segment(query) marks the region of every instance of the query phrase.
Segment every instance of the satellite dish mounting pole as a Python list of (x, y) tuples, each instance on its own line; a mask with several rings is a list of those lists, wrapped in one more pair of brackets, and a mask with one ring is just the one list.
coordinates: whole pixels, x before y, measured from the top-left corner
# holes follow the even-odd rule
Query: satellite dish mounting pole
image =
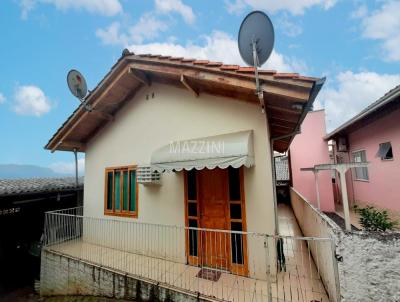
[(89, 112), (92, 112), (93, 109), (92, 108), (89, 104), (88, 105), (86, 99), (80, 99), (80, 100), (83, 105), (85, 110)]
[(260, 84), (258, 72), (258, 68), (259, 62), (257, 52), (257, 40), (253, 37), (252, 41), (253, 59), (255, 71), (256, 90), (256, 94), (260, 101), (260, 104), (262, 108), (262, 113), (264, 113), (264, 103), (263, 92), (260, 87)]

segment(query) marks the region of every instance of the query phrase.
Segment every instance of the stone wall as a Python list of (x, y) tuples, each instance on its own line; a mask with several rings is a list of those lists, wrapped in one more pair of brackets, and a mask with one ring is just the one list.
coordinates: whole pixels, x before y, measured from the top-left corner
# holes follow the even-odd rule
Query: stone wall
[(339, 260), (339, 275), (342, 297), (342, 301), (357, 301), (370, 302), (383, 301), (387, 302), (391, 301), (396, 302), (400, 301), (400, 233), (385, 234), (357, 233), (338, 234), (337, 241), (337, 252)]
[(40, 292), (41, 296), (81, 295), (84, 296), (97, 296), (128, 300), (141, 301), (205, 301), (187, 293), (161, 287), (146, 280), (141, 280), (125, 275), (121, 272), (113, 271), (53, 252), (43, 250), (41, 258), (41, 275)]
[(291, 200), (295, 215), (305, 236), (330, 235), (334, 237), (336, 249), (335, 251), (338, 268), (338, 278), (340, 286), (340, 294), (342, 302), (374, 302), (378, 301), (387, 302), (400, 302), (400, 233), (343, 232), (333, 221), (314, 207), (303, 197), (291, 188)]

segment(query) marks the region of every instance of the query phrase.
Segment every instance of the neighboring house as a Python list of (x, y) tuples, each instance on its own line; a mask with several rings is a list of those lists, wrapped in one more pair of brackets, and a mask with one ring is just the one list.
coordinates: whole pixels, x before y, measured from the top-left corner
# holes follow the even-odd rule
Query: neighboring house
[(6, 293), (11, 290), (33, 284), (34, 280), (39, 278), (39, 266), (40, 246), (44, 228), (44, 220), (45, 212), (67, 208), (75, 207), (81, 204), (83, 187), (83, 178), (79, 179), (78, 187), (76, 185), (75, 178), (69, 177), (57, 178), (36, 178), (14, 179), (0, 179), (0, 261), (1, 265), (0, 276), (0, 296), (7, 302)]
[[(272, 165), (272, 151), (285, 152), (323, 84), (323, 80), (291, 74), (259, 70), (266, 107), (264, 113), (254, 92), (254, 69), (201, 60), (195, 60), (153, 55), (137, 55), (124, 51), (123, 55), (97, 87), (86, 97), (86, 103), (99, 111), (87, 112), (81, 105), (68, 119), (46, 145), (46, 149), (85, 152), (85, 174), (84, 217), (111, 218), (115, 221), (140, 223), (147, 232), (136, 237), (128, 237), (128, 229), (121, 229), (116, 233), (112, 223), (101, 227), (101, 231), (89, 223), (84, 224), (83, 232), (88, 241), (111, 245), (110, 241), (122, 239), (130, 247), (136, 244), (165, 242), (160, 237), (169, 238), (166, 246), (160, 243), (146, 250), (148, 255), (171, 258), (181, 263), (206, 266), (247, 276), (265, 278), (265, 249), (267, 242), (251, 240), (250, 235), (242, 236), (242, 231), (274, 235), (276, 225)], [(171, 238), (167, 230), (174, 227), (176, 232)], [(185, 234), (180, 232), (186, 227), (194, 228)]]
[[(331, 163), (328, 150), (328, 144), (324, 139), (326, 134), (325, 117), (325, 110), (316, 110), (308, 113), (301, 126), (301, 133), (295, 137), (290, 147), (290, 163), (291, 167), (293, 188), (303, 195), (306, 199), (310, 201), (317, 207), (317, 194), (315, 174), (311, 171), (301, 171), (300, 168), (311, 168), (319, 164), (327, 164)], [(320, 206), (322, 211), (331, 212), (335, 212), (332, 188), (332, 171), (319, 171), (317, 177), (320, 199)]]
[(277, 183), (282, 182), (289, 182), (290, 180), (289, 161), (289, 159), (287, 155), (279, 155), (274, 157), (275, 161), (276, 177), (276, 179)]
[[(387, 209), (396, 218), (400, 218), (400, 122), (400, 86), (398, 86), (370, 105), (354, 117), (324, 137), (326, 141), (333, 141), (333, 158), (336, 163), (345, 162), (369, 162), (368, 167), (356, 168), (347, 173), (347, 184), (350, 203), (363, 206), (370, 205), (382, 209)], [(337, 198), (335, 203), (340, 204), (341, 200)]]

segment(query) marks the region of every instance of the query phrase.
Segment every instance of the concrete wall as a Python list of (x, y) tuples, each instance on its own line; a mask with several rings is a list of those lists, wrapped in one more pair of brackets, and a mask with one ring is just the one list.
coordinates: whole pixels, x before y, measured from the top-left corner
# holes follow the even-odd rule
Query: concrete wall
[[(369, 177), (369, 181), (359, 181), (353, 180), (354, 199), (357, 204), (369, 204), (381, 208), (392, 210), (394, 215), (400, 218), (400, 204), (399, 200), (400, 192), (400, 129), (399, 125), (400, 115), (400, 110), (396, 110), (372, 123), (365, 126), (349, 134), (348, 138), (350, 150), (350, 156), (353, 151), (362, 150), (366, 150), (367, 161), (371, 163), (368, 168)], [(393, 160), (381, 160), (380, 157), (376, 157), (379, 147), (379, 143), (391, 142), (393, 153)]]
[[(333, 223), (331, 223), (328, 217), (320, 212), (314, 207), (298, 192), (292, 188), (290, 190), (291, 202), (293, 210), (304, 236), (308, 237), (329, 238), (334, 238), (334, 232), (340, 229)], [(315, 241), (315, 243), (310, 243), (311, 252), (315, 263), (320, 273), (321, 278), (331, 301), (340, 301), (338, 289), (337, 268), (337, 264), (334, 258), (334, 247), (329, 239), (324, 241)]]
[(203, 299), (199, 299), (195, 296), (161, 287), (156, 284), (141, 280), (128, 276), (121, 272), (109, 270), (58, 254), (44, 250), (42, 253), (41, 264), (41, 271), (40, 292), (41, 296), (63, 296), (67, 295), (108, 297), (112, 298), (139, 301), (204, 301)]
[[(335, 253), (338, 260), (338, 271), (341, 301), (345, 302), (349, 301), (353, 302), (400, 301), (400, 233), (382, 233), (344, 232), (331, 220), (312, 206), (307, 200), (298, 193), (291, 189), (292, 204), (295, 214), (301, 228), (305, 236), (326, 235), (330, 234), (334, 237), (336, 249)], [(330, 259), (330, 253), (322, 256)], [(313, 253), (314, 260), (316, 258)]]
[[(324, 110), (313, 111), (308, 113), (301, 126), (301, 133), (296, 135), (290, 147), (291, 171), (292, 173), (293, 187), (316, 206), (317, 204), (317, 198), (315, 181), (313, 173), (308, 171), (300, 171), (300, 168), (314, 167), (313, 165), (330, 163), (327, 142), (322, 138), (326, 135), (325, 114)], [(320, 171), (318, 175), (320, 197), (321, 209), (328, 212), (334, 211), (334, 203), (331, 176), (331, 171)]]
[[(255, 167), (244, 169), (244, 187), (246, 204), (247, 230), (271, 234), (274, 233), (273, 197), (269, 137), (265, 116), (261, 112), (258, 105), (232, 99), (202, 94), (197, 98), (187, 90), (154, 83), (150, 88), (142, 89), (116, 116), (115, 121), (106, 126), (88, 144), (86, 153), (84, 211), (85, 216), (102, 217), (104, 209), (104, 169), (108, 167), (128, 165), (149, 165), (151, 154), (154, 150), (173, 141), (189, 139), (253, 129), (254, 139)], [(177, 173), (163, 173), (161, 186), (150, 186), (138, 185), (138, 218), (114, 218), (118, 220), (184, 226), (185, 222), (184, 207), (184, 180), (182, 171)], [(262, 249), (254, 248), (249, 245), (249, 262), (264, 261), (265, 256)]]

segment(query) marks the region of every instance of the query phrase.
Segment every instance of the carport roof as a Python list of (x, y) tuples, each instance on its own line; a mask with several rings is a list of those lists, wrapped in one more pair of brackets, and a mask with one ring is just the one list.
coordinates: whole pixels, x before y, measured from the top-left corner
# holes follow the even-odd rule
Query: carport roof
[[(50, 192), (67, 191), (76, 189), (75, 182), (75, 177), (62, 177), (60, 178), (38, 178), (16, 179), (0, 179), (0, 196), (5, 196), (23, 194), (30, 194)], [(83, 188), (83, 177), (79, 177), (79, 184), (78, 188), (81, 189)]]

